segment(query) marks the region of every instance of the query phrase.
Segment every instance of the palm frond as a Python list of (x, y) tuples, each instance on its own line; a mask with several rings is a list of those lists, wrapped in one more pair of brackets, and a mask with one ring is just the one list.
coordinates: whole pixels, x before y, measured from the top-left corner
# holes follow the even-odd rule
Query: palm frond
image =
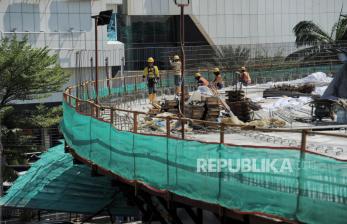
[(333, 42), (333, 39), (317, 25), (311, 21), (300, 21), (293, 29), (293, 31), (296, 37), (296, 44), (298, 47), (307, 45), (311, 45), (314, 43), (318, 44), (321, 43), (329, 43)]
[(347, 39), (347, 18), (341, 18), (333, 27), (333, 32), (335, 35), (335, 41), (346, 41)]

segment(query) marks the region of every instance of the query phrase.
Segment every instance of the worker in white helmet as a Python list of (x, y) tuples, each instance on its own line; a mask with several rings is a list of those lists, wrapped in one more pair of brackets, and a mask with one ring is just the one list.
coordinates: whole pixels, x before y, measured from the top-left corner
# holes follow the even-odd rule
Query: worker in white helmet
[(173, 59), (169, 58), (169, 61), (173, 71), (174, 71), (174, 79), (176, 90), (176, 95), (179, 95), (181, 91), (181, 64), (182, 66), (179, 55), (174, 55)]
[(218, 89), (220, 89), (224, 88), (224, 82), (220, 71), (219, 68), (215, 67), (217, 68), (214, 68), (213, 72), (215, 76), (215, 78), (212, 83), (213, 85), (214, 86)]
[(148, 89), (149, 95), (148, 97), (150, 101), (150, 103), (154, 103), (156, 100), (156, 91), (155, 87), (160, 77), (159, 74), (159, 70), (157, 66), (154, 66), (154, 61), (153, 57), (149, 57), (147, 60), (148, 65), (144, 68), (143, 76), (143, 80), (145, 80), (146, 78)]

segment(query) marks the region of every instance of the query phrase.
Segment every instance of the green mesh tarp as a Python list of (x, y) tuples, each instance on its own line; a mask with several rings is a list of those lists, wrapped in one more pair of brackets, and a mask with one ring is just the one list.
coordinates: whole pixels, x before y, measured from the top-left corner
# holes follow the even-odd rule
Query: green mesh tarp
[[(253, 70), (250, 71), (253, 82), (255, 83), (256, 80), (263, 81), (270, 81), (269, 79), (279, 80), (282, 79), (288, 79), (293, 78), (293, 75), (308, 75), (315, 72), (321, 72), (330, 73), (339, 69), (343, 66), (339, 64), (337, 65), (320, 65), (304, 67), (286, 68), (280, 68), (275, 66), (272, 68)], [(110, 87), (110, 89), (106, 86), (106, 82), (102, 82), (99, 86), (99, 97), (119, 94), (132, 93), (138, 91), (147, 91), (147, 85), (145, 82), (131, 83), (115, 87)], [(170, 73), (161, 79), (157, 85), (157, 88), (175, 87), (174, 76)], [(79, 98), (83, 100), (94, 99), (96, 96), (95, 90), (93, 84), (87, 88), (82, 88), (82, 94), (79, 95)], [(195, 71), (191, 72), (185, 72), (185, 85), (196, 85), (196, 81), (194, 77)], [(228, 71), (224, 72), (222, 71), (223, 80), (227, 83), (233, 83), (235, 78), (235, 73)], [(211, 81), (214, 79), (214, 74), (211, 72), (200, 72), (204, 77)], [(75, 100), (71, 99), (73, 105), (75, 105)]]
[[(178, 140), (162, 137), (141, 135), (117, 130), (110, 124), (78, 113), (68, 105), (64, 104), (64, 118), (61, 124), (62, 131), (68, 144), (81, 156), (118, 175), (129, 180), (139, 180), (157, 189), (166, 190), (185, 197), (219, 205), (244, 212), (263, 213), (306, 223), (346, 223), (347, 217), (347, 163), (321, 156), (307, 153), (301, 157), (298, 150), (278, 150), (267, 148), (238, 147), (216, 144), (206, 144), (196, 141)], [(286, 159), (291, 163), (292, 172), (277, 172), (265, 170), (258, 172), (231, 172), (225, 168), (218, 172), (197, 172), (198, 160), (203, 159), (243, 159), (241, 158), (256, 159), (256, 163), (262, 163), (263, 159), (280, 160)], [(277, 163), (274, 168), (280, 169), (283, 164)]]
[(102, 209), (106, 206), (114, 215), (137, 215), (136, 209), (126, 204), (126, 200), (116, 187), (111, 187), (111, 177), (91, 177), (91, 171), (87, 166), (73, 164), (72, 157), (69, 153), (64, 153), (64, 148), (63, 144), (52, 148), (42, 155), (40, 160), (33, 164), (31, 168), (24, 175), (19, 177), (8, 191), (6, 195), (0, 199), (0, 205), (10, 207), (49, 210), (82, 213), (95, 213)]

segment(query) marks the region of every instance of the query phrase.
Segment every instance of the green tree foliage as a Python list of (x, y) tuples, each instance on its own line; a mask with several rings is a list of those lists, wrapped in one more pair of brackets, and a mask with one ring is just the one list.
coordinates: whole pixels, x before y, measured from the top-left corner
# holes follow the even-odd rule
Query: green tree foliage
[(298, 59), (302, 61), (314, 61), (333, 60), (337, 60), (337, 53), (341, 52), (341, 44), (347, 40), (347, 18), (341, 17), (334, 25), (331, 30), (330, 34), (320, 28), (320, 26), (316, 24), (311, 21), (302, 21), (295, 25), (293, 32), (296, 37), (296, 46), (302, 48), (297, 51), (289, 55), (286, 59)]
[(15, 37), (11, 39), (5, 38), (0, 41), (0, 107), (8, 104), (14, 100), (28, 100), (46, 97), (49, 93), (61, 91), (62, 85), (68, 81), (68, 74), (62, 69), (58, 63), (57, 55), (51, 55), (48, 48), (34, 48), (28, 44), (27, 39), (19, 40)]
[[(47, 108), (41, 105), (32, 110), (15, 110), (16, 106), (8, 106), (16, 100), (30, 100), (45, 97), (54, 92), (61, 92), (63, 84), (68, 81), (69, 75), (60, 66), (58, 62), (58, 56), (55, 54), (51, 54), (47, 47), (41, 48), (34, 48), (28, 44), (27, 38), (19, 40), (15, 37), (11, 39), (7, 38), (0, 40), (0, 125), (1, 137), (0, 146), (4, 146), (0, 151), (0, 159), (3, 150), (6, 163), (10, 165), (25, 164), (26, 162), (23, 153), (37, 151), (41, 149), (31, 143), (33, 138), (25, 128), (45, 128), (57, 125), (60, 119), (62, 112), (60, 107)], [(4, 180), (12, 181), (17, 176), (14, 170), (6, 168), (4, 171)]]
[(222, 56), (223, 66), (229, 70), (238, 70), (243, 66), (247, 66), (248, 62), (250, 58), (250, 49), (243, 47), (239, 46), (235, 47), (231, 46), (224, 46), (221, 48), (222, 52)]

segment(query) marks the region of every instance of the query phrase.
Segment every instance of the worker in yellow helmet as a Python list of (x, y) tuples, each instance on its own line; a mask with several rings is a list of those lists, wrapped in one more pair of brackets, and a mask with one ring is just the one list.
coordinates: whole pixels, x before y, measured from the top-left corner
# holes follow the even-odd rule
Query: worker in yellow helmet
[(244, 67), (241, 67), (240, 81), (243, 85), (247, 86), (247, 85), (251, 84), (251, 78), (249, 73), (247, 72), (246, 67), (242, 66)]
[(220, 71), (219, 68), (215, 67), (217, 68), (214, 68), (213, 72), (215, 76), (215, 78), (212, 83), (213, 83), (214, 86), (218, 88), (216, 89), (220, 89), (224, 88), (224, 82)]
[(170, 64), (174, 72), (174, 79), (176, 90), (176, 95), (179, 95), (181, 91), (181, 64), (182, 66), (179, 55), (174, 55), (173, 60), (170, 57), (169, 60)]
[(156, 100), (156, 91), (155, 87), (160, 77), (159, 74), (159, 70), (157, 66), (154, 66), (154, 61), (153, 57), (149, 57), (147, 61), (148, 65), (144, 68), (143, 76), (143, 80), (145, 80), (146, 78), (148, 89), (149, 95), (148, 97), (150, 101), (150, 103), (154, 103)]
[(208, 80), (207, 80), (203, 77), (202, 77), (200, 73), (195, 73), (195, 78), (197, 81), (198, 86), (208, 86), (209, 84)]

